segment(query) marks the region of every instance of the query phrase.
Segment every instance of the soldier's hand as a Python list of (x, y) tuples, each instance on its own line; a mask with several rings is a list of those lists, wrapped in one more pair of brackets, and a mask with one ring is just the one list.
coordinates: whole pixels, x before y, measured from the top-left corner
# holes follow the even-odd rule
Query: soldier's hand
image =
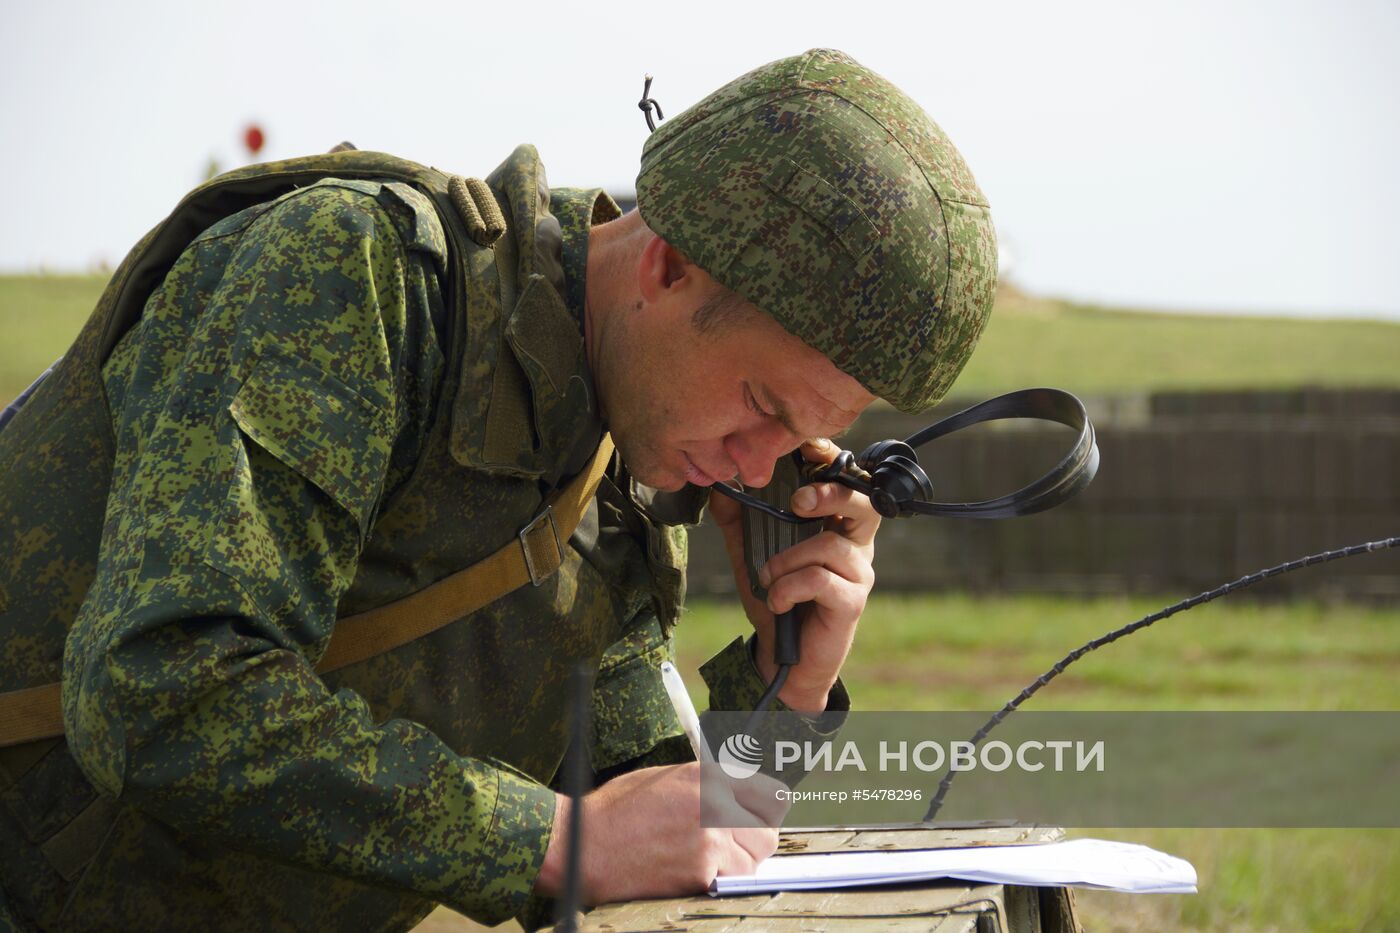
[[(867, 497), (833, 482), (802, 486), (792, 497), (791, 510), (801, 516), (825, 516), (824, 531), (772, 557), (759, 575), (768, 592), (767, 605), (752, 596), (743, 554), (741, 506), (720, 494), (710, 493), (710, 513), (722, 531), (746, 614), (755, 627), (757, 644), (756, 661), (764, 678), (770, 682), (777, 670), (773, 662), (774, 614), (805, 602), (813, 603), (801, 616), (800, 659), (779, 696), (788, 707), (803, 713), (821, 713), (852, 644), (856, 627), (874, 582), (874, 538), (881, 521)], [(811, 462), (830, 463), (838, 451), (837, 445), (823, 439), (802, 444), (802, 456)]]
[[(735, 828), (706, 828), (701, 826), (701, 765), (694, 763), (648, 768), (620, 775), (584, 797), (581, 867), (582, 898), (587, 905), (631, 899), (689, 895), (703, 892), (717, 875), (751, 874), (758, 864), (776, 851), (779, 831), (753, 819), (754, 825)], [(562, 892), (568, 843), (570, 798), (559, 796), (553, 833), (534, 892), (552, 897)], [(729, 795), (722, 779), (706, 778), (705, 793)]]

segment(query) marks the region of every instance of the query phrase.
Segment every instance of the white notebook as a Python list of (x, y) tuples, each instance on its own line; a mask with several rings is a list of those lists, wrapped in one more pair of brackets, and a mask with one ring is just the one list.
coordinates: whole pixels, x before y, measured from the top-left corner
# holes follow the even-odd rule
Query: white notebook
[(771, 857), (751, 876), (720, 876), (712, 882), (710, 893), (717, 896), (894, 883), (949, 878), (981, 882), (1038, 886), (1072, 886), (1140, 893), (1195, 893), (1197, 874), (1190, 862), (1141, 845), (1093, 839), (1076, 840), (1036, 845), (992, 846), (952, 849), (857, 851)]

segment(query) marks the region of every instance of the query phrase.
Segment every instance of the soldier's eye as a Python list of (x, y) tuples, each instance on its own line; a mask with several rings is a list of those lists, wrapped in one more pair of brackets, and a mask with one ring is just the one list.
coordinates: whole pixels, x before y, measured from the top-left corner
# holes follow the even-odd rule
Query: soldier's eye
[(755, 413), (762, 414), (766, 414), (759, 406), (747, 383), (744, 384), (744, 392), (745, 402), (748, 408)]

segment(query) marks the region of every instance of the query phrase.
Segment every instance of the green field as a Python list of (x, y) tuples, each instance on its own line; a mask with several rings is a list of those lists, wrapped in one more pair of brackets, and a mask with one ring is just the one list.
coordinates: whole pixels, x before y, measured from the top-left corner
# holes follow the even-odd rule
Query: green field
[(0, 401), (6, 403), (21, 392), (66, 349), (91, 311), (106, 280), (95, 276), (0, 276), (0, 333), (4, 336), (0, 349)]
[[(1273, 388), (1301, 386), (1400, 386), (1400, 324), (1370, 321), (1329, 321), (1276, 318), (1157, 314), (1096, 308), (1028, 297), (1004, 288), (978, 350), (954, 389), (959, 396), (986, 396), (1030, 385), (1057, 385), (1081, 394), (1192, 388)], [(0, 331), (6, 338), (0, 353), (0, 402), (13, 398), (67, 346), (90, 311), (106, 280), (93, 276), (0, 276)]]
[[(1263, 710), (1400, 709), (1400, 610), (1314, 604), (1267, 605), (1238, 600), (1216, 602), (1162, 622), (1086, 657), (1029, 702), (1026, 709), (1133, 710)], [(1184, 830), (1150, 829), (1080, 833), (1152, 845), (1192, 861), (1201, 876), (1198, 895), (1130, 895), (1078, 891), (1082, 917), (1088, 930), (1400, 930), (1400, 830)], [(868, 607), (843, 675), (857, 707), (864, 709), (919, 710), (988, 710), (997, 709), (1072, 648), (1173, 601), (1132, 599), (908, 597), (876, 596)], [(696, 666), (749, 626), (736, 604), (701, 602), (691, 605), (677, 630), (680, 665), (701, 709), (705, 701)]]

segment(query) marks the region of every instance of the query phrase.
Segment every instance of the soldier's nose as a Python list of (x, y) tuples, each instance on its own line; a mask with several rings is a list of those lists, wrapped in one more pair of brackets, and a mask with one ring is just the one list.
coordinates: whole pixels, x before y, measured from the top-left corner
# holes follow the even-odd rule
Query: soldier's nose
[(727, 452), (738, 468), (740, 480), (744, 485), (754, 487), (766, 486), (771, 479), (777, 458), (787, 452), (781, 445), (745, 435), (733, 435), (726, 443)]

